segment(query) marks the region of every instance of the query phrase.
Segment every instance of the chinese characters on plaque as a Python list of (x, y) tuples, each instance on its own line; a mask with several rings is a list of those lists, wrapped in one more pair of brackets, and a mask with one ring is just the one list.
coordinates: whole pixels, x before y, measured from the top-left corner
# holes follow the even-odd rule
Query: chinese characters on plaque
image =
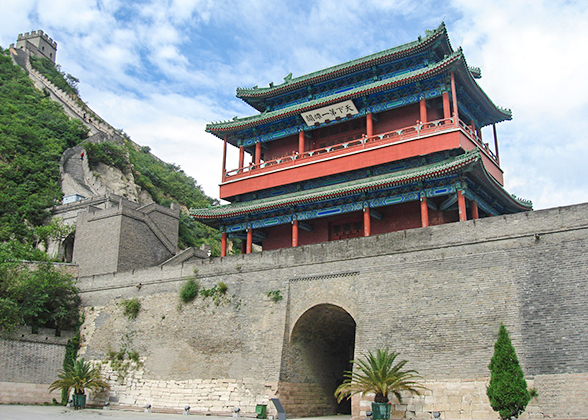
[(307, 125), (311, 126), (346, 117), (349, 115), (354, 115), (359, 113), (351, 99), (343, 102), (312, 110), (307, 112), (300, 113)]

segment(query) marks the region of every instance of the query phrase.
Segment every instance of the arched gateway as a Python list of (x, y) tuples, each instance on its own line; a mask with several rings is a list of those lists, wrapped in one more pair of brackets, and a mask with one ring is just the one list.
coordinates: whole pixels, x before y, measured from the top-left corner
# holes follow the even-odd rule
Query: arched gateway
[(351, 414), (351, 406), (348, 400), (338, 405), (333, 394), (335, 389), (343, 380), (343, 373), (351, 368), (350, 361), (353, 357), (354, 352), (356, 323), (349, 313), (341, 307), (330, 304), (319, 304), (305, 311), (295, 323), (288, 341), (285, 345), (280, 376), (279, 394), (283, 405), (290, 416), (322, 416), (340, 413)]

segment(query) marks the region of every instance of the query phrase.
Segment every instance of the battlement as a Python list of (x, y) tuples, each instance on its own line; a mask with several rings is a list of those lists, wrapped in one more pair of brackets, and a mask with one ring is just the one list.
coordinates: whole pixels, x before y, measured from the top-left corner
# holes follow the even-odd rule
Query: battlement
[(39, 37), (43, 39), (48, 43), (54, 48), (57, 49), (57, 43), (42, 30), (27, 32), (23, 34), (19, 34), (17, 40), (17, 41), (24, 40), (28, 40), (33, 39)]

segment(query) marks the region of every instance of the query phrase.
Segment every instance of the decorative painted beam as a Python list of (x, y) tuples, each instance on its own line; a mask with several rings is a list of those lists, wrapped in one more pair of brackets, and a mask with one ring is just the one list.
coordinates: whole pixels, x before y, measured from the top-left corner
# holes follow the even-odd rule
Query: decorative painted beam
[[(420, 191), (412, 191), (387, 197), (383, 197), (354, 202), (320, 209), (298, 212), (294, 214), (285, 215), (225, 226), (221, 230), (230, 234), (246, 230), (248, 226), (254, 230), (284, 224), (291, 223), (294, 218), (299, 221), (302, 221), (343, 214), (355, 211), (361, 211), (366, 204), (370, 209), (413, 201), (420, 200)], [(455, 184), (449, 184), (440, 187), (430, 188), (423, 191), (427, 197), (433, 197), (449, 195), (455, 196), (456, 190)], [(303, 224), (299, 222), (299, 227), (304, 229)], [(457, 199), (456, 196), (454, 203)]]

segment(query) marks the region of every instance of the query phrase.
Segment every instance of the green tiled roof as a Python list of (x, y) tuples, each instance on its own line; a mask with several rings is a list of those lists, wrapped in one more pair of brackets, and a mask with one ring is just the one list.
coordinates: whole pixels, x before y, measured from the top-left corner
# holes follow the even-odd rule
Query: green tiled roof
[(441, 61), (430, 66), (387, 79), (373, 82), (373, 83), (330, 96), (295, 105), (290, 107), (243, 118), (236, 118), (232, 120), (218, 123), (211, 123), (206, 126), (206, 131), (216, 135), (222, 138), (224, 134), (268, 123), (330, 104), (383, 91), (398, 86), (441, 74), (449, 69), (457, 67), (461, 69), (464, 77), (468, 79), (475, 89), (481, 92), (478, 96), (483, 100), (490, 109), (494, 109), (503, 120), (510, 119), (511, 115), (510, 111), (497, 107), (478, 86), (471, 76), (461, 48)]
[(443, 22), (437, 29), (431, 31), (427, 31), (426, 37), (389, 49), (354, 60), (324, 69), (305, 75), (295, 78), (290, 78), (286, 77), (284, 83), (275, 86), (260, 88), (256, 87), (250, 88), (237, 88), (237, 97), (244, 99), (253, 98), (269, 97), (293, 90), (329, 79), (340, 77), (358, 70), (396, 59), (425, 50), (435, 43), (439, 39), (444, 40), (449, 54), (453, 51), (450, 45), (445, 25)]
[(334, 186), (322, 187), (310, 190), (286, 194), (276, 197), (212, 207), (189, 210), (191, 215), (197, 219), (217, 219), (261, 212), (300, 204), (318, 202), (326, 200), (355, 194), (359, 192), (376, 190), (392, 186), (406, 184), (418, 181), (455, 173), (481, 160), (481, 152), (476, 149), (453, 158), (441, 162), (397, 172), (339, 184)]

